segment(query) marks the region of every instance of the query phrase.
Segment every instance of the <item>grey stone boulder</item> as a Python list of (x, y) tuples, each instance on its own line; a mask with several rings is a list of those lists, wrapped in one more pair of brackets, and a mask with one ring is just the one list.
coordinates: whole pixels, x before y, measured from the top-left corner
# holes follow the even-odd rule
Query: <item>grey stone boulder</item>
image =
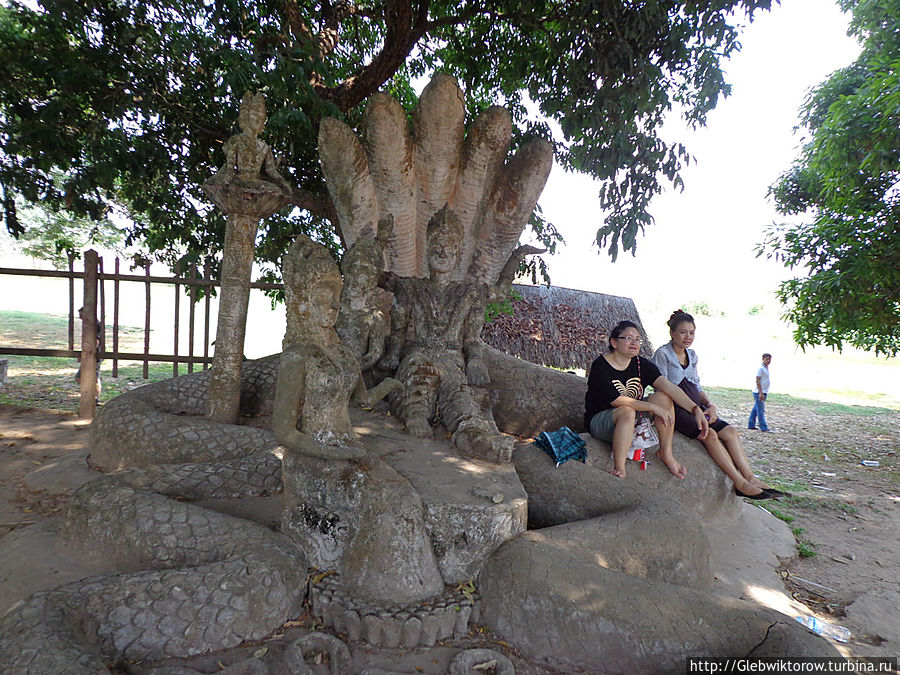
[(552, 541), (561, 546), (565, 536), (571, 539), (571, 553), (573, 557), (638, 577), (655, 579), (701, 589), (709, 588), (712, 576), (709, 570), (710, 550), (700, 522), (695, 515), (666, 494), (640, 489), (593, 466), (576, 461), (565, 462), (558, 467), (537, 445), (529, 444), (516, 449), (512, 460), (529, 497), (529, 531), (522, 536), (529, 541)]
[(321, 654), (328, 665), (328, 672), (334, 675), (342, 675), (350, 672), (351, 658), (349, 648), (339, 639), (324, 632), (312, 632), (292, 642), (284, 652), (284, 664), (291, 675), (311, 675), (315, 672), (307, 661), (307, 654), (312, 653)]
[[(580, 668), (592, 673), (683, 672), (686, 656), (726, 657), (766, 655), (816, 656), (839, 656), (838, 652), (824, 640), (807, 632), (790, 618), (741, 600), (718, 597), (682, 586), (637, 577), (603, 567), (600, 560), (590, 562), (578, 554), (579, 542), (564, 525), (542, 531), (537, 538), (522, 536), (504, 544), (486, 563), (478, 580), (481, 599), (481, 623), (529, 657), (544, 661), (558, 671)], [(629, 536), (623, 531), (610, 545)]]
[(489, 649), (466, 649), (455, 656), (450, 660), (448, 675), (476, 675), (487, 670), (497, 675), (515, 675), (516, 671), (511, 661), (497, 651)]
[(379, 458), (372, 456), (353, 461), (320, 459), (285, 449), (283, 470), (284, 494), (283, 531), (295, 540), (312, 565), (322, 570), (335, 569), (342, 575), (346, 589), (362, 599), (390, 604), (414, 602), (438, 595), (443, 591), (443, 583), (425, 526), (421, 499), (408, 481)]
[(900, 623), (897, 619), (897, 611), (900, 606), (900, 592), (887, 590), (880, 590), (876, 592), (864, 593), (846, 607), (846, 614), (848, 622), (855, 631), (877, 636), (891, 643), (895, 646), (900, 645)]

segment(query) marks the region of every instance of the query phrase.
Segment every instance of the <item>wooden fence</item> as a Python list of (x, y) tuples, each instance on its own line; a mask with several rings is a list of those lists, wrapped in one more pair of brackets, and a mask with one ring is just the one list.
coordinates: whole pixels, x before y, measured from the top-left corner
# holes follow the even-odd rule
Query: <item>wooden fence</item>
[[(0, 268), (0, 275), (64, 278), (68, 280), (68, 349), (13, 348), (0, 346), (0, 354), (78, 358), (82, 368), (79, 416), (92, 419), (95, 410), (97, 389), (96, 374), (98, 359), (112, 359), (112, 377), (117, 377), (120, 360), (143, 363), (143, 378), (148, 379), (150, 362), (172, 362), (173, 377), (178, 375), (180, 364), (186, 364), (189, 374), (196, 366), (207, 369), (213, 360), (209, 353), (210, 337), (210, 292), (204, 292), (198, 303), (199, 289), (210, 290), (219, 286), (219, 281), (211, 278), (209, 267), (205, 266), (202, 272), (193, 264), (183, 276), (177, 268), (174, 276), (151, 276), (149, 263), (144, 264), (144, 274), (123, 274), (120, 270), (120, 258), (114, 258), (114, 272), (104, 271), (103, 259), (93, 249), (83, 253), (84, 271), (74, 271), (74, 258), (70, 255), (68, 270), (43, 270)], [(144, 298), (143, 352), (124, 352), (119, 350), (120, 327), (119, 322), (121, 287), (122, 282), (143, 284)], [(174, 340), (171, 354), (150, 352), (151, 287), (160, 284), (174, 286)], [(187, 287), (188, 314), (187, 351), (179, 342), (181, 313), (179, 305)], [(82, 280), (81, 306), (81, 348), (75, 350), (76, 282)], [(112, 317), (109, 327), (111, 334), (111, 349), (107, 349), (108, 299), (108, 285), (112, 286)], [(250, 288), (273, 290), (281, 289), (283, 285), (254, 282)], [(202, 325), (202, 352), (198, 354), (194, 350), (199, 321)], [(203, 310), (199, 318), (197, 308), (201, 302)]]

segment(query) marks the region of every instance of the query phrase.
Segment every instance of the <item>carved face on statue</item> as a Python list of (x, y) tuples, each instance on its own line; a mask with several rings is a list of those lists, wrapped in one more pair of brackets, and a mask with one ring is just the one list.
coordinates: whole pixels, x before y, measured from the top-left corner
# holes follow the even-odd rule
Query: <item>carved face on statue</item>
[(324, 278), (312, 291), (306, 303), (309, 319), (321, 328), (332, 328), (336, 323), (340, 307), (341, 282), (339, 278)]
[(247, 91), (242, 99), (239, 114), (239, 126), (246, 133), (257, 135), (263, 130), (267, 119), (265, 105), (265, 100), (262, 94), (251, 94)]
[(429, 269), (432, 274), (446, 275), (455, 269), (460, 254), (462, 235), (461, 226), (458, 219), (451, 209), (446, 206), (435, 214), (428, 226), (428, 239), (427, 256)]
[(460, 246), (458, 240), (455, 239), (450, 232), (445, 231), (441, 231), (436, 233), (429, 238), (428, 249), (428, 257), (429, 267), (432, 272), (437, 272), (441, 274), (445, 274), (453, 270), (457, 262)]
[(313, 241), (307, 235), (299, 235), (285, 257), (283, 264), (283, 273), (288, 324), (288, 332), (292, 336), (309, 333), (311, 329), (331, 329), (336, 323), (340, 306), (340, 295), (342, 287), (342, 280), (336, 263), (324, 246)]
[(373, 240), (362, 236), (350, 248), (344, 256), (343, 265), (347, 272), (344, 277), (344, 293), (351, 301), (356, 300), (364, 301), (367, 296), (377, 288), (377, 282), (383, 258), (381, 247)]

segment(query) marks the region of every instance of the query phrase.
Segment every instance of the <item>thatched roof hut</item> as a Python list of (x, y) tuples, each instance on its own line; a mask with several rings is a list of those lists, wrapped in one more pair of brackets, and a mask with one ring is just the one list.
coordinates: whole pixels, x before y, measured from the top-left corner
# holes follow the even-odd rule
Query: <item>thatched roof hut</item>
[(522, 298), (511, 300), (513, 315), (501, 315), (485, 325), (481, 335), (486, 343), (499, 350), (537, 364), (563, 369), (586, 369), (597, 356), (608, 349), (608, 331), (621, 320), (626, 319), (638, 324), (645, 341), (641, 353), (649, 358), (653, 351), (633, 301), (629, 298), (551, 286), (530, 286), (515, 284), (512, 289)]

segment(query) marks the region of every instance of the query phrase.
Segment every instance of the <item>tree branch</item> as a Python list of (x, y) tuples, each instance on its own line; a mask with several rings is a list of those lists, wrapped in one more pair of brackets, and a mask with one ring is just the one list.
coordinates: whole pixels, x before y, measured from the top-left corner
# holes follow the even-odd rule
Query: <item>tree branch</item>
[(326, 196), (323, 197), (305, 189), (294, 187), (292, 191), (291, 201), (290, 203), (309, 212), (314, 215), (327, 220), (334, 226), (343, 241), (343, 236), (341, 235), (336, 211), (334, 206), (330, 199)]
[[(386, 32), (382, 50), (357, 74), (348, 78), (338, 86), (331, 88), (316, 85), (316, 90), (323, 99), (331, 101), (342, 111), (350, 110), (374, 92), (402, 66), (415, 44), (426, 32), (424, 22), (420, 25), (413, 25), (413, 12), (410, 0), (388, 0), (385, 14)], [(427, 15), (427, 0), (420, 7), (417, 19)]]

